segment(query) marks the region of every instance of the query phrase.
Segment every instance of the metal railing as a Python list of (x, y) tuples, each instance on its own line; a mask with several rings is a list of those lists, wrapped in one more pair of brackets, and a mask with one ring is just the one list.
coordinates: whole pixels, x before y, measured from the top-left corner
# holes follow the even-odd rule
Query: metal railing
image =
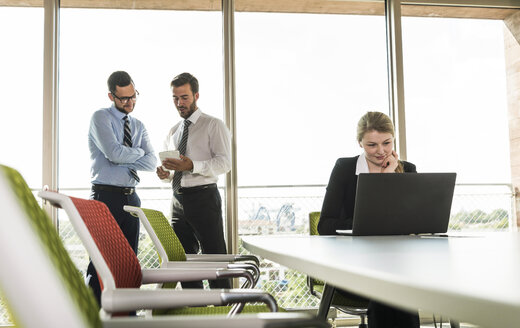
[[(238, 192), (239, 202), (239, 235), (264, 234), (309, 234), (308, 213), (314, 211), (320, 211), (325, 191), (325, 185), (299, 185), (297, 186), (258, 186), (240, 187)], [(458, 184), (455, 189), (450, 220), (450, 230), (467, 231), (504, 231), (516, 229), (514, 203), (514, 194), (510, 184)], [(263, 259), (261, 269), (261, 276), (258, 287), (272, 294), (278, 300), (280, 307), (291, 308), (310, 308), (318, 306), (319, 300), (310, 294), (306, 285), (306, 275)], [(66, 248), (80, 271), (85, 272), (89, 260), (86, 252), (64, 212), (60, 210), (58, 219), (60, 235)], [(171, 188), (137, 188), (143, 207), (162, 211), (169, 217)], [(143, 267), (159, 267), (159, 261), (153, 245), (144, 228), (141, 227), (138, 256)], [(60, 191), (71, 196), (89, 198), (90, 189), (83, 188), (69, 188)], [(7, 313), (0, 298), (0, 325), (10, 323)], [(240, 246), (240, 253), (246, 253), (244, 249)]]

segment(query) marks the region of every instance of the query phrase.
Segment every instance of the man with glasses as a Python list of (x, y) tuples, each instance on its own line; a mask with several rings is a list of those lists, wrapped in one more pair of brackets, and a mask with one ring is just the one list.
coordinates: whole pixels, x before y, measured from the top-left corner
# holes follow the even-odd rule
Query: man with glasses
[[(164, 150), (178, 150), (180, 154), (180, 159), (166, 158), (156, 172), (159, 178), (172, 183), (173, 194), (172, 203), (172, 225), (187, 254), (195, 254), (200, 251), (207, 254), (226, 254), (226, 247), (223, 230), (222, 208), (221, 199), (216, 183), (219, 175), (224, 174), (231, 169), (231, 145), (230, 132), (222, 121), (204, 113), (198, 108), (197, 103), (199, 96), (199, 85), (197, 79), (189, 73), (182, 73), (174, 78), (171, 83), (174, 105), (183, 120), (175, 125), (168, 134), (164, 144)], [(230, 288), (232, 283), (227, 279), (210, 281), (210, 288)], [(182, 288), (202, 288), (202, 282), (182, 283)]]
[[(116, 71), (110, 75), (107, 82), (109, 91), (108, 96), (112, 103), (111, 107), (98, 110), (93, 115), (91, 120), (88, 139), (91, 156), (91, 175), (92, 187), (91, 198), (105, 203), (117, 222), (133, 250), (137, 253), (139, 232), (139, 220), (123, 210), (123, 205), (141, 206), (141, 201), (135, 191), (135, 187), (140, 181), (137, 171), (154, 171), (157, 161), (146, 128), (140, 121), (129, 115), (134, 109), (139, 94), (129, 74), (123, 71)], [(87, 270), (87, 279), (90, 286), (93, 290), (99, 305), (101, 292), (98, 277), (91, 261)]]

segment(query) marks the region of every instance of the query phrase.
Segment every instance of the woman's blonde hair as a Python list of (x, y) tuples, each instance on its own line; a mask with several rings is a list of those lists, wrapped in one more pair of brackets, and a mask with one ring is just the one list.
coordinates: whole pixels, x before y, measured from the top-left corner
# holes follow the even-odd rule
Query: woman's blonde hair
[[(380, 133), (390, 133), (395, 139), (395, 132), (393, 123), (389, 116), (381, 112), (368, 112), (362, 116), (358, 123), (357, 128), (357, 139), (360, 143), (367, 132), (376, 131)], [(402, 162), (398, 160), (398, 165), (395, 172), (400, 173), (404, 171)]]

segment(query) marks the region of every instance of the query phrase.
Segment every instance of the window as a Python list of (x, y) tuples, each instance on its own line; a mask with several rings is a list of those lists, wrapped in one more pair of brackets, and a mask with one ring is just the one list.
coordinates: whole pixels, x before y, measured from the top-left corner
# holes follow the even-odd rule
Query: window
[[(515, 11), (501, 11), (472, 8), (474, 15), (487, 19), (460, 18), (403, 17), (402, 22), (405, 102), (408, 159), (416, 165), (419, 172), (457, 172), (457, 184), (451, 212), (450, 230), (503, 230), (515, 226), (512, 199), (510, 148), (510, 135), (508, 123), (508, 95), (507, 76), (517, 73), (506, 69), (506, 58), (511, 56), (505, 46), (505, 39), (510, 33), (503, 20), (504, 14), (513, 15)], [(455, 17), (464, 11), (459, 8), (450, 13)], [(411, 10), (403, 5), (403, 14)], [(495, 17), (500, 12), (498, 19), (488, 19)], [(426, 10), (433, 7), (422, 7)]]
[[(355, 156), (361, 152), (356, 140), (356, 125), (360, 117), (368, 110), (388, 111), (388, 102), (385, 33), (385, 20), (383, 16), (266, 13), (240, 12), (235, 15), (236, 78), (238, 194), (238, 234), (308, 233), (308, 212), (320, 210), (325, 187), (337, 157)], [(260, 282), (262, 288), (278, 298), (281, 306), (290, 307), (317, 306), (316, 299), (307, 292), (304, 274), (268, 263)]]
[(240, 186), (253, 185), (326, 184), (336, 158), (357, 155), (360, 151), (356, 141), (356, 125), (359, 118), (368, 110), (388, 111), (388, 102), (385, 36), (385, 21), (384, 16), (236, 13), (236, 54), (238, 161)]
[[(101, 9), (61, 9), (60, 76), (60, 171), (59, 182), (61, 188), (90, 188), (90, 163), (87, 138), (90, 119), (95, 110), (111, 106), (106, 82), (112, 71), (125, 70), (131, 75), (140, 94), (133, 115), (145, 124), (156, 152), (160, 152), (165, 137), (169, 130), (180, 118), (173, 104), (169, 85), (173, 77), (183, 72), (190, 72), (198, 78), (200, 85), (200, 98), (198, 104), (203, 111), (219, 118), (223, 118), (223, 98), (221, 12), (164, 11)], [(155, 187), (160, 183), (154, 172), (139, 173), (141, 180), (139, 187)]]
[(31, 188), (41, 189), (42, 179), (42, 127), (43, 109), (42, 105), (43, 58), (43, 8), (39, 7), (28, 8), (10, 7), (0, 7), (0, 43), (2, 47), (0, 54), (0, 90), (2, 90), (2, 107), (1, 112), (4, 119), (0, 120), (0, 134), (3, 146), (1, 163), (12, 167), (20, 171)]
[(507, 111), (506, 69), (504, 51), (504, 23), (500, 20), (463, 19), (451, 18), (425, 18), (403, 17), (403, 46), (408, 159), (416, 164), (419, 171), (453, 171), (458, 173), (457, 183), (510, 183), (509, 138)]
[[(42, 131), (43, 109), (42, 105), (43, 93), (43, 37), (42, 28), (44, 24), (43, 1), (36, 1), (33, 8), (17, 7), (0, 7), (0, 42), (2, 49), (0, 53), (0, 87), (2, 98), (2, 106), (0, 110), (2, 117), (0, 121), (0, 138), (2, 142), (2, 154), (0, 163), (14, 168), (20, 172), (31, 189), (40, 189), (42, 184)], [(0, 295), (0, 325), (11, 323), (5, 304)]]
[[(221, 13), (217, 11), (179, 11), (112, 9), (91, 9), (61, 8), (59, 119), (60, 123), (59, 176), (60, 190), (67, 194), (89, 199), (91, 186), (90, 165), (90, 153), (88, 147), (88, 134), (91, 116), (98, 109), (110, 107), (111, 102), (108, 96), (107, 79), (113, 71), (126, 70), (131, 76), (139, 93), (139, 97), (132, 115), (143, 122), (148, 132), (156, 154), (162, 150), (164, 139), (172, 126), (181, 120), (173, 103), (170, 83), (173, 77), (183, 72), (190, 72), (198, 78), (200, 85), (198, 105), (204, 112), (219, 118), (223, 118), (223, 93)], [(159, 181), (155, 172), (140, 172), (138, 190), (143, 207), (156, 209), (170, 215), (171, 186)], [(71, 251), (79, 269), (86, 270), (88, 257), (77, 240), (66, 215), (60, 215), (60, 234)], [(143, 265), (148, 267), (157, 265), (157, 255), (149, 239), (142, 228), (138, 253)]]

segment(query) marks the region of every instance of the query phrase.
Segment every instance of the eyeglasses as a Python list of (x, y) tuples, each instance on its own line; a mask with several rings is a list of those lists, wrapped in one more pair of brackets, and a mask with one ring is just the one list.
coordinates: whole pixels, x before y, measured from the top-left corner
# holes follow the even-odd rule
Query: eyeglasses
[(119, 100), (122, 104), (126, 104), (129, 100), (131, 100), (135, 102), (138, 96), (139, 96), (139, 93), (136, 89), (136, 93), (132, 96), (128, 97), (119, 97), (112, 93), (113, 97)]

